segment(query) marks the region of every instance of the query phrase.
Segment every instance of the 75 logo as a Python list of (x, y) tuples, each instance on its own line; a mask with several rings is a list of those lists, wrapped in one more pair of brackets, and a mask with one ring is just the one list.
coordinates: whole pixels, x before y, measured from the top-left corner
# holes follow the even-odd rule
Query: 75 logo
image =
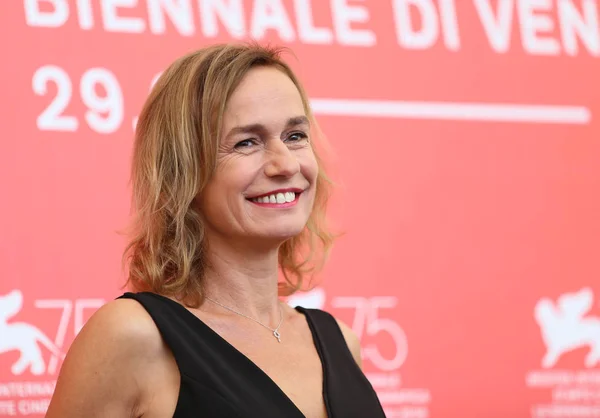
[[(60, 318), (53, 338), (49, 337), (35, 325), (23, 322), (9, 322), (9, 319), (18, 314), (23, 306), (23, 293), (17, 289), (0, 296), (0, 354), (12, 351), (18, 351), (20, 355), (18, 360), (11, 366), (11, 372), (15, 375), (20, 375), (26, 371), (30, 372), (35, 375), (48, 374), (56, 374), (58, 363), (64, 356), (62, 350), (70, 323), (73, 328), (73, 334), (77, 335), (85, 323), (86, 319), (85, 314), (88, 310), (96, 310), (106, 302), (102, 299), (38, 299), (34, 301), (34, 306), (39, 309), (47, 310), (52, 309), (60, 311)], [(48, 364), (45, 364), (42, 348), (46, 348), (51, 354)]]
[(364, 360), (370, 361), (379, 369), (383, 371), (390, 371), (398, 369), (404, 362), (408, 353), (408, 347), (406, 335), (400, 326), (392, 319), (381, 317), (380, 312), (382, 310), (394, 308), (397, 304), (397, 298), (389, 296), (380, 296), (376, 297), (336, 297), (332, 299), (332, 307), (346, 309), (354, 309), (354, 315), (351, 327), (362, 342), (364, 336), (374, 337), (380, 335), (387, 334), (392, 340), (394, 344), (394, 354), (391, 358), (383, 356), (377, 346), (372, 343), (368, 343), (362, 347), (362, 355)]
[[(388, 335), (394, 343), (394, 355), (390, 357), (383, 356), (375, 343), (368, 343), (362, 347), (362, 358), (371, 362), (382, 371), (390, 371), (398, 369), (404, 362), (408, 353), (407, 338), (402, 328), (394, 320), (383, 317), (382, 311), (395, 308), (398, 302), (397, 298), (389, 296), (365, 297), (354, 297), (338, 296), (331, 299), (331, 307), (342, 309), (352, 309), (354, 313), (351, 327), (361, 341), (366, 340), (362, 337), (374, 337)], [(326, 298), (325, 291), (321, 288), (315, 288), (309, 292), (296, 294), (288, 298), (288, 303), (292, 306), (300, 305), (306, 308), (324, 309)]]

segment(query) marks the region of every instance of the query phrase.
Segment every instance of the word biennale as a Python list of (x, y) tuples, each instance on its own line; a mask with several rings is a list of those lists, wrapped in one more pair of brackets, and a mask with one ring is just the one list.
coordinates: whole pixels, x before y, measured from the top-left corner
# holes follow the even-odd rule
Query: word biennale
[[(371, 47), (382, 41), (383, 34), (393, 34), (399, 47), (409, 50), (422, 50), (440, 46), (449, 51), (459, 51), (471, 41), (475, 46), (483, 36), (494, 53), (506, 53), (512, 48), (521, 48), (526, 54), (550, 56), (586, 54), (595, 57), (600, 56), (600, 39), (599, 8), (596, 0), (373, 0), (225, 0), (48, 0), (24, 0), (26, 24), (32, 27), (58, 28), (76, 23), (81, 30), (103, 30), (108, 32), (161, 35), (171, 32), (187, 37), (200, 36), (208, 39), (226, 35), (234, 39), (263, 39), (268, 36), (275, 36), (283, 42), (358, 47)], [(390, 13), (375, 17), (370, 8), (375, 1), (389, 3)], [(479, 23), (466, 25), (461, 21), (474, 19)], [(469, 27), (468, 37), (460, 31)]]

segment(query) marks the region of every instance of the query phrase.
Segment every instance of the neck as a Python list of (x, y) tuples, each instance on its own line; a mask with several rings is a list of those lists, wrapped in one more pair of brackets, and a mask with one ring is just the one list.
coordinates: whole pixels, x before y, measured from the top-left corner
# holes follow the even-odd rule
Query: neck
[(236, 247), (231, 245), (231, 238), (227, 243), (217, 239), (211, 239), (207, 254), (208, 267), (204, 279), (204, 291), (206, 296), (222, 304), (259, 320), (264, 320), (271, 323), (279, 318), (278, 285), (278, 246), (260, 249), (243, 246)]

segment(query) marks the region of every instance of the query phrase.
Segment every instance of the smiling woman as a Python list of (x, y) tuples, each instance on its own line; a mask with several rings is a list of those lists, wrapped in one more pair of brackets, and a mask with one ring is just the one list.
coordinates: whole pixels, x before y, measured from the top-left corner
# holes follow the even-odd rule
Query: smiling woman
[[(291, 308), (278, 299), (301, 288), (304, 277), (318, 271), (333, 240), (324, 223), (329, 184), (315, 146), (316, 125), (302, 86), (277, 50), (254, 45), (216, 45), (178, 59), (161, 76), (147, 100), (138, 123), (132, 168), (135, 215), (126, 254), (132, 291), (99, 309), (79, 334), (65, 359), (47, 417), (109, 416), (114, 417), (380, 417), (384, 415), (375, 392), (361, 370), (359, 341), (348, 327), (320, 309)], [(279, 282), (279, 271), (284, 273), (285, 282)]]

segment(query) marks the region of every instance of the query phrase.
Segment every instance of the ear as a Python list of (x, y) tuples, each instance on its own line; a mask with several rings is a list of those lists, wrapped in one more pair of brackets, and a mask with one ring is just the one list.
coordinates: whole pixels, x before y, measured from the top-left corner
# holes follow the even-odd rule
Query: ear
[(577, 299), (578, 313), (582, 315), (585, 314), (591, 310), (593, 303), (593, 292), (589, 287), (585, 287), (580, 290), (577, 294)]
[(566, 314), (572, 317), (578, 317), (583, 315), (591, 309), (593, 300), (593, 295), (590, 288), (584, 288), (577, 292), (564, 294), (558, 300), (558, 304), (561, 310)]
[(586, 301), (586, 305), (588, 303), (590, 304), (590, 306), (593, 301), (593, 291), (588, 287), (584, 287), (586, 288), (582, 288), (579, 292), (580, 298)]
[(546, 319), (555, 317), (559, 315), (559, 312), (557, 312), (556, 308), (551, 300), (547, 298), (543, 298), (539, 300), (534, 309), (534, 315), (538, 323), (543, 323)]
[(20, 290), (13, 290), (2, 298), (0, 301), (0, 317), (7, 319), (13, 316), (21, 310), (23, 302), (23, 298), (22, 294)]

